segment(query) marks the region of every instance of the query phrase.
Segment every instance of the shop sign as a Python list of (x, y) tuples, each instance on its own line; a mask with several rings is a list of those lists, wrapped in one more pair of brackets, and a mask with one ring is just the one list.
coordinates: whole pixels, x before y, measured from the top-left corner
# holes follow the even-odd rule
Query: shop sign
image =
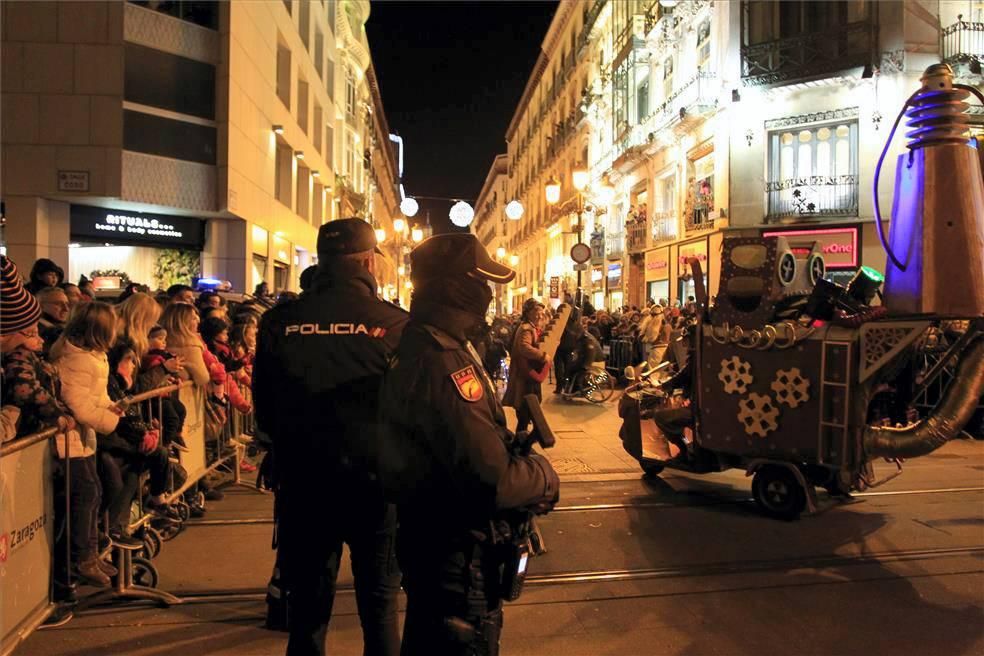
[(705, 240), (693, 243), (680, 245), (678, 253), (678, 262), (681, 270), (687, 266), (687, 258), (696, 257), (702, 265), (707, 262), (707, 242)]
[(854, 269), (858, 267), (858, 231), (856, 227), (842, 228), (805, 230), (772, 231), (763, 233), (762, 237), (771, 237), (780, 236), (785, 237), (794, 253), (797, 257), (804, 258), (808, 256), (814, 243), (818, 243), (821, 249), (827, 269)]
[(594, 267), (591, 271), (591, 281), (594, 286), (601, 286), (604, 277), (604, 273), (602, 268), (598, 267)]
[(205, 235), (205, 221), (195, 218), (152, 214), (72, 204), (70, 211), (70, 230), (73, 240), (90, 241), (120, 245), (147, 246), (201, 251), (204, 247)]
[(560, 282), (560, 277), (551, 277), (549, 283), (549, 290), (550, 298), (559, 298)]
[(618, 263), (614, 264), (609, 264), (607, 271), (608, 287), (610, 290), (621, 286), (622, 269), (622, 265)]
[(649, 250), (645, 254), (645, 282), (662, 280), (669, 278), (669, 252), (667, 248)]

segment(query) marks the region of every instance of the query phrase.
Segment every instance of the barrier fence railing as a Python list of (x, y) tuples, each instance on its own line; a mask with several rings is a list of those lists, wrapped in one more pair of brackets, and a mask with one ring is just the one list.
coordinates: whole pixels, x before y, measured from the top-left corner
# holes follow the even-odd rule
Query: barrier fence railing
[[(0, 656), (8, 656), (60, 608), (54, 593), (55, 565), (54, 442), (61, 433), (56, 427), (4, 443), (0, 448), (0, 591), (18, 590), (17, 594), (0, 594)], [(229, 471), (237, 484), (244, 448), (239, 438), (255, 429), (252, 413), (242, 413), (230, 407), (220, 425), (213, 421), (207, 432), (207, 401), (204, 391), (189, 381), (164, 386), (126, 398), (122, 406), (138, 405), (141, 418), (149, 423), (154, 420), (163, 425), (165, 398), (174, 397), (184, 405), (186, 412), (183, 433), (186, 449), (173, 458), (187, 473), (187, 479), (175, 489), (171, 484), (164, 502), (183, 511), (189, 508), (182, 496), (209, 474), (223, 468)], [(123, 599), (146, 599), (166, 605), (181, 602), (179, 598), (151, 587), (156, 584), (156, 572), (149, 560), (161, 547), (160, 534), (150, 525), (156, 514), (145, 511), (140, 503), (142, 480), (135, 498), (139, 512), (128, 528), (146, 544), (134, 557), (134, 550), (114, 547), (115, 562), (119, 573), (112, 588), (98, 591), (82, 598), (64, 616), (71, 617), (71, 611)], [(58, 459), (64, 473), (65, 521), (59, 529), (66, 533), (65, 568), (71, 573), (72, 567), (69, 540), (72, 511), (70, 500), (71, 460), (64, 449), (65, 457)], [(187, 520), (187, 512), (178, 512), (178, 521)]]

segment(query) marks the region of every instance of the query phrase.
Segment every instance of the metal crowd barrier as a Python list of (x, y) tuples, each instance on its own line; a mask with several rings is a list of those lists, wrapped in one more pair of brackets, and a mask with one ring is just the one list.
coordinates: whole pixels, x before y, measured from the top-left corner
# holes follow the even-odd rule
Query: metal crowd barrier
[[(17, 594), (0, 594), (0, 656), (8, 656), (60, 608), (54, 599), (54, 506), (52, 440), (59, 432), (55, 427), (4, 443), (0, 449), (0, 552), (0, 590), (18, 590)], [(206, 399), (202, 390), (188, 380), (126, 398), (129, 405), (138, 404), (142, 418), (146, 421), (157, 419), (163, 425), (163, 398), (176, 394), (186, 410), (183, 435), (188, 449), (176, 457), (188, 473), (185, 482), (166, 496), (166, 504), (187, 508), (182, 496), (209, 474), (224, 468), (231, 471), (235, 483), (240, 483), (240, 466), (248, 436), (255, 433), (255, 422), (252, 413), (244, 414), (230, 407), (213, 448), (214, 457), (210, 457), (205, 432)], [(149, 560), (159, 551), (164, 538), (150, 525), (156, 516), (139, 506), (139, 517), (129, 525), (132, 532), (143, 537), (145, 558), (126, 548), (115, 547), (115, 563), (119, 573), (112, 588), (98, 591), (79, 600), (72, 610), (82, 610), (97, 604), (128, 599), (150, 600), (165, 605), (181, 603), (181, 599), (155, 588), (158, 574)], [(66, 566), (71, 572), (70, 532), (71, 510), (68, 489), (71, 473), (67, 447), (63, 459), (65, 491)], [(140, 505), (143, 477), (135, 499)], [(248, 387), (241, 389), (247, 399), (251, 398)], [(188, 515), (180, 511), (179, 516), (186, 520)]]

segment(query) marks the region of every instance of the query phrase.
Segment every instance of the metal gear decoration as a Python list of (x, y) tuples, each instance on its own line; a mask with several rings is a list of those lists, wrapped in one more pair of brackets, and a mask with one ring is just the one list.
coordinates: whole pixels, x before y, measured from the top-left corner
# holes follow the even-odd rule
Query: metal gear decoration
[(746, 392), (748, 387), (754, 380), (752, 375), (750, 363), (742, 360), (737, 356), (732, 356), (731, 358), (722, 360), (718, 378), (723, 384), (725, 393), (738, 394), (742, 394)]
[(771, 432), (778, 429), (778, 421), (779, 409), (770, 396), (751, 393), (748, 396), (739, 400), (739, 410), (738, 419), (748, 435), (764, 438)]
[(771, 389), (775, 393), (776, 402), (795, 408), (809, 400), (810, 381), (803, 375), (799, 369), (794, 367), (788, 370), (777, 369), (775, 378), (771, 384)]

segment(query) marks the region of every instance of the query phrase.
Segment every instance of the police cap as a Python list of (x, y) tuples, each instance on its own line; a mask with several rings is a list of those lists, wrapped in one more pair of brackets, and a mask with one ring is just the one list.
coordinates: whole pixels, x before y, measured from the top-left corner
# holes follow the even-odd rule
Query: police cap
[(496, 283), (507, 283), (513, 279), (516, 272), (510, 268), (495, 261), (472, 233), (451, 233), (432, 236), (425, 240), (412, 251), (410, 255), (413, 278), (418, 280), (465, 275), (469, 275)]
[(357, 218), (345, 218), (327, 222), (320, 227), (317, 242), (317, 253), (320, 258), (351, 254), (374, 250), (379, 253), (374, 229), (364, 220)]

